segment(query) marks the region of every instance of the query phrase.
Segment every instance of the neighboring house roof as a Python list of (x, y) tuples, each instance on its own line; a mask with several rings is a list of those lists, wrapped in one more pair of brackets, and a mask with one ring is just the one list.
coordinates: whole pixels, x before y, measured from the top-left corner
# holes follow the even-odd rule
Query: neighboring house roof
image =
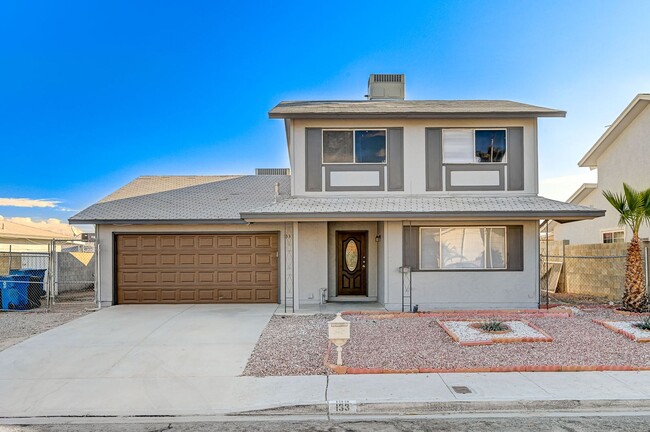
[(597, 163), (598, 159), (607, 149), (612, 143), (650, 103), (650, 94), (646, 94), (642, 93), (637, 95), (634, 99), (608, 128), (605, 132), (579, 162), (578, 165), (581, 167), (597, 168)]
[(605, 211), (552, 200), (536, 196), (440, 196), (436, 197), (424, 196), (413, 196), (409, 197), (343, 197), (333, 198), (299, 197), (288, 198), (252, 211), (242, 212), (241, 217), (247, 220), (304, 219), (326, 218), (331, 219), (338, 217), (349, 218), (351, 214), (358, 218), (408, 219), (441, 218), (455, 219), (466, 218), (495, 218), (540, 219), (549, 218), (562, 221), (573, 221), (603, 216)]
[(595, 189), (597, 189), (597, 184), (593, 183), (585, 183), (579, 187), (567, 200), (568, 203), (578, 204), (585, 198)]
[(565, 111), (525, 104), (506, 100), (381, 100), (365, 100), (363, 101), (283, 101), (273, 108), (269, 113), (270, 118), (378, 118), (467, 118), (488, 117), (492, 118), (535, 117), (565, 117)]
[(110, 195), (70, 218), (71, 223), (150, 223), (159, 221), (169, 223), (243, 223), (240, 217), (240, 212), (260, 207), (274, 202), (275, 183), (280, 183), (280, 192), (288, 195), (290, 177), (282, 175), (262, 175), (258, 176), (141, 176)]
[(40, 240), (63, 239), (61, 240), (75, 239), (81, 231), (77, 230), (72, 226), (61, 224), (62, 226), (54, 230), (52, 229), (48, 229), (47, 226), (41, 227), (37, 227), (24, 224), (18, 223), (9, 219), (0, 219), (0, 238), (5, 239), (19, 239)]

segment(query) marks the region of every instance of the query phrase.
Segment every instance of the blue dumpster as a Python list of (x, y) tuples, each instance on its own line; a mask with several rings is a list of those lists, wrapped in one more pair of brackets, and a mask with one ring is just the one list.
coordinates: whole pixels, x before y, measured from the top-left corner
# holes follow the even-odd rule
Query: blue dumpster
[(31, 280), (31, 276), (27, 275), (11, 275), (0, 278), (0, 289), (2, 293), (1, 299), (2, 305), (2, 309), (7, 310), (25, 310), (34, 307), (30, 304), (29, 293), (29, 288)]

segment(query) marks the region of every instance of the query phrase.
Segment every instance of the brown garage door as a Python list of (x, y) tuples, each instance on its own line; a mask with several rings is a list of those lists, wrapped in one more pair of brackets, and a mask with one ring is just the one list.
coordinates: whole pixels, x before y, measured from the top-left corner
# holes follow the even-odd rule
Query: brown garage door
[(123, 234), (116, 237), (116, 287), (118, 304), (151, 303), (275, 303), (278, 299), (278, 283), (277, 234), (266, 233), (246, 234), (183, 234), (147, 235)]

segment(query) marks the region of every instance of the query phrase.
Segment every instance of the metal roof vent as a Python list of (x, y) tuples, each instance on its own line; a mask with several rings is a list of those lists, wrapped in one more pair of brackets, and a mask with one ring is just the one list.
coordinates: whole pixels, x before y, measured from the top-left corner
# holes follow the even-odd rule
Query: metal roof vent
[(291, 172), (290, 168), (256, 168), (255, 173), (257, 175), (289, 175), (292, 173)]
[(365, 96), (370, 100), (405, 100), (405, 74), (371, 74), (368, 81), (368, 94)]

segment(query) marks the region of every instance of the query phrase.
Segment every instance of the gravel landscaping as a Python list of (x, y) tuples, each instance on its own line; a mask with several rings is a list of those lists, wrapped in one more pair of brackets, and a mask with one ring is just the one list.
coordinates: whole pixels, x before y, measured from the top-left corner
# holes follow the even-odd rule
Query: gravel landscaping
[(24, 312), (12, 311), (0, 311), (0, 351), (18, 343), (30, 337), (41, 333), (63, 324), (84, 315), (89, 312), (75, 310), (71, 311), (50, 312), (44, 311), (28, 311)]
[[(553, 338), (553, 342), (539, 343), (522, 343), (464, 346), (456, 343), (440, 326), (436, 320), (482, 320), (487, 317), (456, 314), (429, 316), (396, 316), (382, 319), (379, 315), (343, 315), (351, 324), (351, 339), (343, 350), (343, 361), (346, 366), (358, 368), (409, 369), (426, 368), (441, 369), (526, 366), (553, 366), (557, 365), (578, 366), (621, 366), (650, 367), (650, 344), (638, 343), (601, 325), (592, 320), (638, 322), (639, 317), (616, 314), (610, 309), (599, 307), (581, 309), (573, 308), (575, 314), (569, 317), (547, 316), (540, 314), (495, 314), (488, 317), (505, 321), (524, 320), (536, 326)], [(323, 363), (327, 342), (327, 323), (334, 315), (273, 317), (257, 344), (243, 375), (253, 376), (326, 374), (327, 370)], [(335, 359), (335, 349), (329, 355)]]

